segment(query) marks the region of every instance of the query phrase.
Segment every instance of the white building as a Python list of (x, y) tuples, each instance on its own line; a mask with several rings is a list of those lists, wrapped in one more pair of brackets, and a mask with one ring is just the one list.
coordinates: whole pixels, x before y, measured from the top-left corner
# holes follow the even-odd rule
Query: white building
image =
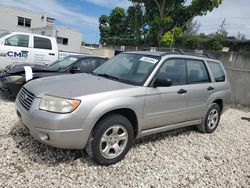
[(80, 52), (82, 38), (82, 34), (78, 31), (73, 29), (61, 26), (46, 26), (48, 27), (32, 28), (32, 33), (38, 34), (55, 37), (57, 39), (58, 47), (59, 50), (73, 52)]
[(80, 52), (80, 50), (82, 39), (82, 35), (79, 31), (65, 27), (61, 26), (54, 26), (53, 23), (56, 19), (48, 17), (46, 13), (37, 13), (27, 10), (20, 8), (3, 5), (0, 4), (0, 32), (14, 32), (12, 31), (26, 32), (40, 34), (50, 36), (56, 38), (58, 43), (58, 49), (62, 51), (76, 52)]

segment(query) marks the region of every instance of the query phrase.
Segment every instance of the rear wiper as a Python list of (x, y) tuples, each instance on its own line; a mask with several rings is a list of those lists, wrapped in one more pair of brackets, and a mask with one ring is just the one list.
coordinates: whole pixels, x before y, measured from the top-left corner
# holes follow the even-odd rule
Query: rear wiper
[(120, 79), (114, 76), (104, 73), (100, 74), (95, 74), (98, 76), (104, 77), (110, 79), (119, 81)]

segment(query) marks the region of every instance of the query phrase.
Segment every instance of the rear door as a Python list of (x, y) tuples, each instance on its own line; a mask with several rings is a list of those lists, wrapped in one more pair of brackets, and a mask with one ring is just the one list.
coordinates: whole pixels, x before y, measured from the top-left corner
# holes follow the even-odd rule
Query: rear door
[(31, 48), (29, 48), (30, 46), (30, 35), (22, 34), (15, 34), (5, 39), (4, 44), (3, 46), (0, 46), (1, 61), (1, 65), (0, 66), (3, 67), (13, 63), (26, 63), (30, 62), (31, 56)]
[(32, 63), (43, 64), (50, 64), (54, 62), (58, 59), (57, 54), (58, 53), (54, 46), (53, 45), (51, 40), (50, 39), (50, 38), (35, 36), (33, 36), (33, 46), (31, 55), (32, 57)]
[(188, 102), (187, 114), (191, 119), (189, 120), (194, 120), (203, 118), (207, 108), (207, 103), (208, 99), (213, 92), (214, 92), (214, 88), (212, 87), (212, 83), (208, 70), (204, 61), (202, 60), (186, 59), (187, 73), (187, 86), (188, 94), (187, 92)]

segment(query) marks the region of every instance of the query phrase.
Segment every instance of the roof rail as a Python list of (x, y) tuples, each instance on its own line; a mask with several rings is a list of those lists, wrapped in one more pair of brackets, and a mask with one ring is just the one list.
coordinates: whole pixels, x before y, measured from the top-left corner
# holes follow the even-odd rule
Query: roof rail
[(165, 55), (173, 53), (176, 54), (187, 55), (191, 55), (195, 56), (204, 57), (214, 59), (216, 58), (207, 53), (204, 53), (203, 50), (196, 50), (189, 52), (191, 51), (186, 51), (180, 48), (169, 48), (164, 50), (168, 51), (167, 52), (161, 55)]

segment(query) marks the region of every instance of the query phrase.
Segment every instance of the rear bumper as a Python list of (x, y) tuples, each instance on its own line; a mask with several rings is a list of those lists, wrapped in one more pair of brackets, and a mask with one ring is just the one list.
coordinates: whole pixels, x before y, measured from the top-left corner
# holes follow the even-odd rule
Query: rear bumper
[(16, 98), (16, 108), (18, 116), (20, 120), (25, 126), (28, 130), (31, 136), (37, 140), (48, 145), (58, 148), (73, 149), (81, 149), (85, 148), (85, 146), (89, 138), (90, 133), (92, 129), (92, 123), (95, 119), (85, 119), (77, 117), (74, 113), (66, 114), (61, 114), (53, 113), (42, 111), (37, 108), (40, 102), (40, 99), (36, 98), (33, 102), (31, 109), (28, 111), (22, 106), (20, 102)]

